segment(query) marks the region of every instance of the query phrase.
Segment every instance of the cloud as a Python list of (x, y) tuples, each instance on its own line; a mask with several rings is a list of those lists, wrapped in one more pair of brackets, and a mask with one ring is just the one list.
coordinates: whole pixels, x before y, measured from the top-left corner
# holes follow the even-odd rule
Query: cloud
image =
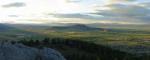
[(80, 23), (82, 20), (82, 24), (84, 20), (85, 23), (108, 23), (111, 24), (109, 23), (113, 24), (117, 24), (115, 23), (120, 24), (141, 24), (141, 23), (133, 21), (129, 18), (119, 17), (113, 18), (115, 17), (108, 17), (96, 16), (92, 15), (88, 14), (90, 15), (86, 14), (81, 14), (77, 13), (79, 14), (49, 14), (53, 16), (54, 16), (63, 20), (67, 20), (67, 22), (75, 21), (76, 23)]
[(111, 8), (110, 10), (100, 10), (97, 12), (93, 14), (95, 14), (104, 16), (106, 18), (111, 18), (113, 21), (113, 19), (120, 20), (122, 20), (120, 19), (117, 18), (123, 18), (121, 19), (123, 20), (128, 19), (125, 21), (130, 21), (128, 22), (133, 21), (135, 21), (135, 24), (137, 20), (139, 22), (143, 23), (141, 22), (146, 23), (150, 23), (149, 16), (150, 18), (150, 9), (149, 9), (146, 7), (144, 7), (136, 5), (131, 5), (117, 4), (113, 4), (105, 6)]
[(137, 1), (135, 0), (112, 0), (115, 1)]
[[(37, 0), (35, 3), (34, 0), (23, 0), (19, 2), (17, 1), (6, 1), (5, 3), (1, 2), (0, 3), (2, 9), (0, 11), (0, 16), (5, 16), (2, 18), (6, 20), (6, 17), (8, 20), (12, 20), (12, 18), (17, 19), (23, 19), (27, 18), (35, 20), (40, 18), (41, 19), (45, 19), (50, 20), (54, 19), (55, 20), (60, 20), (56, 22), (59, 22), (64, 19), (67, 19), (71, 21), (74, 20), (83, 20), (86, 22), (87, 20), (94, 21), (103, 21), (116, 22), (120, 22), (137, 23), (150, 23), (150, 2), (149, 2), (146, 0), (142, 1), (136, 0), (60, 0)], [(13, 7), (17, 8), (18, 9), (4, 9), (7, 8), (11, 8)], [(48, 14), (46, 13), (54, 13), (52, 14), (46, 15)], [(16, 7), (25, 7), (23, 8), (18, 8)], [(9, 3), (12, 2), (14, 3)], [(10, 4), (5, 4), (8, 3)], [(28, 4), (27, 6), (25, 5)]]
[(134, 4), (132, 3), (138, 1), (136, 0), (109, 0), (110, 3), (108, 4), (113, 4), (120, 3), (124, 4), (125, 3), (129, 3)]
[(92, 17), (89, 15), (77, 13), (73, 13), (75, 14), (49, 14), (52, 15), (55, 17), (62, 18), (79, 18), (88, 19)]
[(95, 13), (96, 14), (97, 14), (105, 16), (123, 16), (126, 17), (124, 16), (129, 17), (133, 17), (142, 16), (146, 16), (150, 14), (150, 9), (143, 7), (134, 5), (130, 5), (116, 4), (111, 4), (113, 5), (108, 5), (106, 6), (112, 8), (109, 10), (101, 10)]
[(132, 5), (118, 4), (110, 4), (112, 5), (107, 5), (103, 7), (108, 7), (111, 9), (107, 10), (97, 10), (97, 12), (93, 13), (82, 14), (78, 13), (74, 14), (49, 14), (52, 15), (55, 17), (60, 18), (73, 18), (89, 20), (94, 20), (105, 21), (120, 22), (131, 23), (135, 24), (138, 23), (145, 24), (149, 24), (150, 22), (150, 9), (149, 9), (146, 7), (144, 7), (136, 5)]
[(73, 1), (73, 3), (77, 2), (81, 2), (83, 0), (66, 0), (66, 2), (72, 3)]
[(17, 15), (7, 15), (10, 17), (20, 17)]
[(140, 3), (138, 4), (144, 7), (150, 8), (150, 2), (145, 2), (144, 3)]
[(3, 5), (1, 6), (5, 8), (16, 7), (24, 7), (26, 4), (22, 2), (14, 2), (16, 3), (11, 3)]
[(138, 0), (110, 0), (110, 2), (133, 2)]

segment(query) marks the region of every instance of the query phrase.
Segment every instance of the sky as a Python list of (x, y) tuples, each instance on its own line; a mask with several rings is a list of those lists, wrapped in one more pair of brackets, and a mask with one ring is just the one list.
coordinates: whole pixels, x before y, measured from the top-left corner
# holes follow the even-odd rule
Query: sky
[(150, 0), (0, 0), (0, 23), (10, 23), (14, 24), (19, 23), (23, 24), (27, 23), (32, 24), (41, 24), (58, 23), (80, 23), (89, 24), (96, 23), (115, 24), (150, 24)]

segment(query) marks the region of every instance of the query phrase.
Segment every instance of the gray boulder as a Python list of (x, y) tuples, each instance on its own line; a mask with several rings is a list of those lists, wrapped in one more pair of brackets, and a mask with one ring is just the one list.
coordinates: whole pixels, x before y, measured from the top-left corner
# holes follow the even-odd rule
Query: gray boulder
[(0, 60), (65, 60), (65, 59), (58, 51), (48, 48), (39, 49), (25, 46), (26, 45), (21, 44), (17, 44), (3, 43), (4, 44), (0, 43)]

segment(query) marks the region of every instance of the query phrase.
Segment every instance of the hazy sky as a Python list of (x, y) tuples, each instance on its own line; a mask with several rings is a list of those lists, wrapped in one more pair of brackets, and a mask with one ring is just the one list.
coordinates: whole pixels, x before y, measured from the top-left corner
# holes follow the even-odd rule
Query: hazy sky
[(0, 0), (0, 22), (3, 23), (35, 23), (39, 24), (48, 23), (108, 23), (127, 24), (150, 24), (150, 0)]

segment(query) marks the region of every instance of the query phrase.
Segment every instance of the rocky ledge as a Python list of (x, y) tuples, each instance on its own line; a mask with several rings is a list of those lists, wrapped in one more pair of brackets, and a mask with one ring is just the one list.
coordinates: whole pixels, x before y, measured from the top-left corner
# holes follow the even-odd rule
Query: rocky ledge
[(0, 43), (0, 60), (65, 60), (65, 58), (57, 51), (50, 48), (45, 48), (39, 49), (26, 46), (25, 45), (16, 43), (17, 44), (5, 43)]

